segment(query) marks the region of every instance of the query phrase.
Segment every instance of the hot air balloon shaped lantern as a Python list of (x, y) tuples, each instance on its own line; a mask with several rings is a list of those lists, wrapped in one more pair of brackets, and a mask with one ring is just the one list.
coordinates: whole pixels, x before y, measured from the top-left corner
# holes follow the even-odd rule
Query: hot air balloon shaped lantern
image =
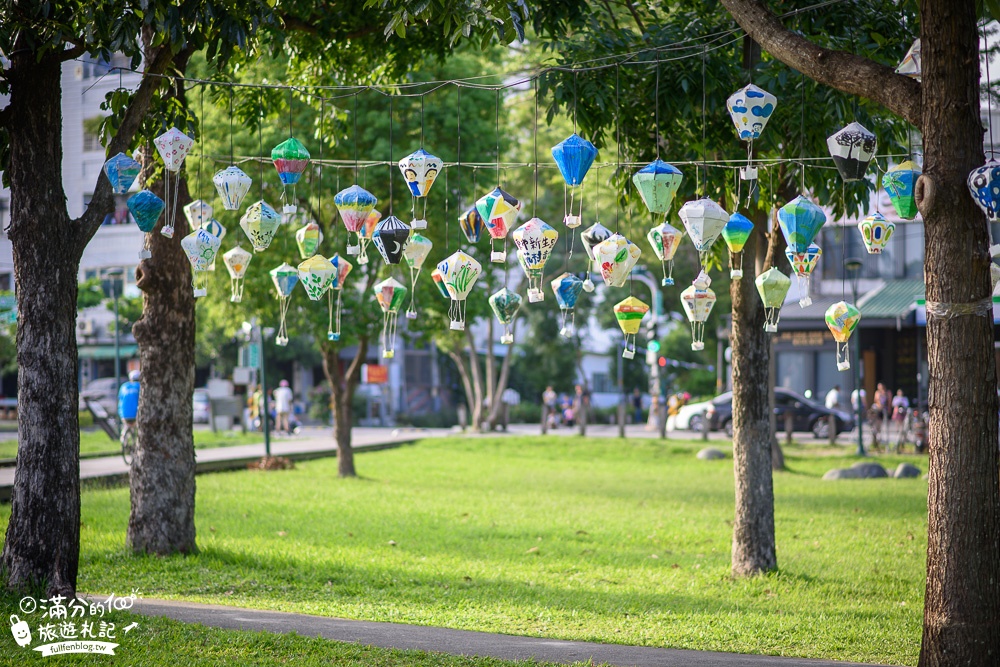
[(558, 232), (539, 218), (532, 218), (512, 232), (512, 237), (517, 249), (517, 256), (519, 263), (527, 276), (528, 286), (527, 294), (529, 303), (541, 302), (544, 298), (541, 283), (545, 264), (558, 240)]
[(212, 218), (214, 214), (214, 207), (207, 202), (200, 199), (196, 199), (183, 207), (182, 210), (191, 230), (194, 230), (203, 227), (205, 222)]
[(294, 186), (300, 179), (310, 160), (310, 154), (303, 144), (292, 136), (271, 149), (271, 157), (275, 168), (282, 184), (282, 200), (284, 204), (282, 213), (287, 215), (294, 214), (297, 210), (295, 203)]
[[(349, 237), (347, 248), (347, 255), (360, 255), (362, 251), (362, 243), (360, 234), (369, 215), (373, 212), (378, 200), (374, 195), (359, 185), (355, 184), (337, 193), (334, 198), (334, 202), (340, 214), (346, 228), (353, 236), (355, 243), (352, 244)], [(359, 263), (367, 263), (361, 262), (359, 256)]]
[(792, 281), (777, 268), (772, 268), (758, 276), (755, 281), (756, 287), (763, 303), (765, 312), (765, 320), (764, 331), (770, 333), (776, 333), (781, 310)]
[(752, 142), (760, 137), (774, 110), (778, 99), (770, 93), (752, 84), (749, 84), (731, 95), (727, 101), (727, 108), (733, 121), (740, 139), (747, 142), (748, 146), (747, 166), (741, 169), (741, 179), (753, 182), (757, 179), (757, 171), (752, 162)]
[(451, 299), (444, 281), (445, 281), (444, 275), (436, 266), (431, 273), (432, 281), (441, 296), (446, 299)]
[(417, 319), (416, 302), (416, 291), (417, 281), (423, 265), (433, 247), (433, 243), (429, 239), (418, 233), (414, 233), (407, 244), (403, 253), (406, 263), (409, 268), (411, 281), (409, 306), (405, 314), (407, 319)]
[(710, 287), (711, 280), (706, 272), (701, 271), (691, 286), (690, 286), (681, 293), (681, 299), (684, 310), (691, 325), (692, 337), (691, 350), (699, 351), (704, 349), (704, 332), (705, 324), (716, 301), (716, 295)]
[(647, 234), (646, 237), (656, 256), (660, 261), (663, 272), (663, 277), (661, 281), (661, 286), (670, 286), (675, 283), (672, 277), (673, 261), (674, 257), (684, 235), (683, 231), (676, 229), (668, 223), (664, 222), (652, 228)]
[[(220, 222), (214, 218), (210, 218), (201, 224), (201, 228), (220, 239), (220, 241), (225, 238), (227, 231), (225, 227)], [(216, 253), (208, 267), (208, 271), (215, 271), (216, 260), (220, 254)]]
[[(491, 262), (503, 264), (506, 260), (506, 239), (508, 232), (516, 219), (521, 207), (520, 201), (499, 187), (480, 198), (476, 203), (477, 210), (484, 221), (491, 240)], [(497, 241), (502, 241), (502, 250), (497, 250)]]
[(598, 155), (598, 150), (591, 142), (574, 133), (551, 149), (554, 159), (564, 179), (565, 184), (564, 201), (564, 223), (566, 227), (572, 229), (580, 226), (582, 221), (583, 197), (583, 182), (591, 166)]
[(207, 275), (209, 267), (213, 262), (221, 244), (221, 240), (204, 229), (197, 228), (181, 240), (181, 246), (192, 266), (192, 286), (195, 299), (207, 295)]
[(819, 230), (826, 223), (826, 215), (822, 209), (804, 196), (800, 195), (779, 209), (778, 214), (779, 225), (789, 249), (796, 253), (806, 253)]
[(119, 153), (106, 161), (103, 167), (104, 172), (110, 183), (114, 194), (125, 194), (130, 190), (139, 174), (141, 169), (141, 164), (124, 153)]
[(337, 269), (328, 259), (320, 255), (315, 255), (301, 262), (297, 267), (299, 282), (307, 293), (308, 298), (312, 301), (319, 301), (330, 289), (336, 277)]
[(278, 346), (287, 346), (288, 340), (286, 322), (289, 303), (295, 287), (299, 280), (298, 270), (287, 263), (283, 263), (269, 272), (276, 290), (279, 301), (279, 326), (275, 341)]
[(613, 287), (623, 287), (641, 254), (641, 249), (622, 235), (615, 233), (592, 249), (596, 260), (599, 264), (602, 277), (606, 285)]
[(565, 337), (571, 337), (575, 329), (575, 306), (583, 287), (583, 281), (574, 274), (564, 272), (551, 282), (551, 287), (560, 308), (561, 323), (560, 334)]
[(706, 272), (710, 259), (711, 248), (729, 221), (730, 215), (719, 205), (713, 200), (706, 198), (689, 201), (682, 206), (678, 214), (682, 221), (690, 239), (699, 253), (702, 269)]
[(297, 246), (302, 259), (307, 259), (313, 257), (318, 251), (319, 247), (323, 240), (323, 235), (319, 225), (315, 222), (310, 222), (297, 230), (295, 236)]
[(895, 227), (895, 223), (883, 217), (878, 211), (867, 216), (859, 223), (858, 228), (861, 233), (863, 242), (869, 254), (881, 254), (893, 234)]
[(837, 367), (840, 372), (850, 369), (848, 341), (861, 320), (861, 314), (855, 306), (844, 301), (840, 301), (830, 306), (825, 315), (825, 321), (837, 344)]
[[(339, 341), (341, 336), (342, 296), (347, 277), (353, 268), (352, 264), (343, 257), (336, 253), (328, 259), (335, 269), (334, 278), (327, 293), (328, 301), (328, 327), (327, 338), (331, 341)], [(337, 292), (337, 299), (336, 308), (333, 307), (333, 292)]]
[(172, 239), (174, 232), (173, 222), (175, 218), (179, 192), (179, 172), (193, 144), (193, 139), (173, 126), (167, 131), (154, 139), (154, 144), (164, 163), (165, 168), (164, 177), (164, 189), (167, 215), (161, 228), (161, 235)]
[[(128, 209), (137, 226), (142, 232), (149, 233), (154, 229), (166, 206), (162, 199), (147, 189), (139, 192), (130, 197), (126, 203)], [(139, 254), (139, 259), (145, 259), (151, 257), (149, 250), (143, 247)]]
[[(742, 265), (743, 259), (743, 249), (753, 230), (753, 223), (740, 213), (736, 212), (731, 215), (721, 233), (723, 238), (730, 252), (730, 275), (733, 280), (741, 279), (743, 275)], [(738, 266), (733, 266), (733, 255), (738, 255)]]
[(243, 201), (251, 186), (252, 180), (248, 175), (235, 165), (230, 166), (217, 172), (213, 177), (213, 182), (223, 204), (224, 210), (239, 210)]
[(399, 310), (406, 298), (406, 288), (394, 278), (390, 277), (382, 281), (374, 286), (375, 297), (383, 312), (383, 324), (381, 339), (383, 349), (382, 358), (394, 358), (394, 347)]
[(984, 165), (972, 171), (968, 178), (968, 186), (975, 202), (984, 212), (991, 223), (996, 221), (1000, 212), (1000, 162), (991, 159)]
[(459, 216), (458, 221), (461, 229), (469, 244), (475, 244), (478, 242), (485, 227), (485, 223), (475, 206), (469, 208)]
[(912, 44), (897, 67), (895, 71), (899, 74), (912, 78), (919, 81), (921, 78), (921, 44), (918, 37)]
[(499, 290), (489, 297), (488, 301), (491, 308), (498, 321), (504, 326), (500, 340), (501, 344), (509, 345), (513, 343), (513, 334), (511, 328), (521, 305), (522, 299), (520, 295), (504, 287)]
[[(594, 254), (594, 248), (601, 243), (611, 237), (612, 233), (609, 229), (599, 222), (596, 222), (581, 233), (581, 239), (586, 253), (595, 270), (600, 273), (600, 264), (597, 260)], [(583, 289), (588, 293), (594, 291), (595, 286), (590, 276), (591, 272), (589, 268), (583, 283)]]
[(633, 296), (629, 296), (618, 303), (613, 308), (615, 317), (624, 335), (624, 348), (621, 356), (626, 359), (633, 359), (635, 354), (635, 338), (640, 328), (642, 320), (649, 310), (649, 306)]
[(674, 166), (658, 159), (644, 167), (633, 175), (632, 180), (648, 210), (655, 214), (662, 214), (664, 223), (683, 179), (682, 172)]
[[(359, 244), (359, 249), (357, 253), (359, 265), (366, 265), (369, 261), (367, 250), (373, 239), (375, 230), (382, 218), (382, 214), (377, 210), (372, 210), (357, 232), (357, 240)], [(350, 253), (351, 248), (347, 247)]]
[(1000, 284), (1000, 265), (997, 264), (997, 259), (1000, 258), (1000, 244), (994, 244), (990, 249), (991, 260), (990, 265), (992, 292), (996, 292), (997, 285)]
[[(427, 225), (426, 216), (427, 196), (434, 182), (443, 168), (443, 162), (439, 157), (432, 155), (422, 148), (399, 160), (398, 166), (412, 197), (412, 206), (413, 220), (410, 226), (415, 230), (425, 229)], [(417, 199), (423, 199), (423, 209), (419, 218), (417, 216)]]
[(255, 252), (262, 252), (267, 249), (274, 237), (281, 222), (281, 216), (268, 204), (261, 200), (250, 205), (241, 218), (240, 225), (252, 245)]
[(915, 196), (915, 184), (921, 173), (920, 167), (911, 160), (907, 160), (889, 169), (882, 177), (882, 184), (889, 196), (894, 208), (899, 216), (905, 220), (913, 220), (918, 212)]
[(239, 246), (237, 246), (223, 254), (223, 261), (230, 275), (231, 281), (231, 302), (236, 303), (241, 303), (244, 289), (244, 280), (248, 266), (253, 256), (251, 253)]
[(402, 259), (411, 231), (409, 226), (391, 214), (389, 217), (379, 222), (372, 233), (372, 242), (387, 264), (399, 264)]
[(457, 251), (437, 264), (437, 268), (442, 274), (447, 291), (452, 302), (449, 312), (451, 330), (464, 331), (466, 322), (466, 299), (482, 272), (482, 265), (472, 257), (461, 251)]
[(864, 179), (869, 165), (877, 149), (876, 135), (857, 122), (852, 122), (826, 139), (828, 148), (836, 166), (844, 181), (856, 181)]
[(807, 251), (800, 253), (796, 252), (790, 247), (786, 248), (785, 254), (796, 277), (799, 295), (799, 306), (805, 308), (813, 303), (810, 294), (811, 276), (822, 254), (822, 250), (817, 244), (813, 243), (808, 246)]

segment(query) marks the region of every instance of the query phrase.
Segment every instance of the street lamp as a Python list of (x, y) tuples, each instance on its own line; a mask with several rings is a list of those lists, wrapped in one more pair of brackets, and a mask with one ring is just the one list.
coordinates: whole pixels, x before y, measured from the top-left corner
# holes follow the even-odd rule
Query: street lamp
[(252, 345), (256, 344), (259, 351), (260, 377), (260, 382), (263, 406), (258, 405), (258, 410), (262, 410), (261, 420), (264, 436), (266, 458), (271, 458), (271, 447), (269, 427), (269, 415), (264, 357), (264, 336), (255, 318), (248, 322), (244, 321), (241, 326), (246, 342)]
[(119, 299), (120, 293), (119, 284), (119, 280), (123, 278), (124, 272), (122, 268), (118, 267), (109, 269), (105, 271), (105, 276), (111, 279), (111, 284), (114, 306), (115, 328), (115, 367), (116, 393), (121, 384), (120, 377), (120, 331), (119, 308)]
[[(857, 396), (856, 416), (858, 437), (857, 444), (857, 456), (866, 456), (863, 442), (862, 420), (863, 402), (861, 384), (860, 353), (860, 330), (855, 337), (854, 372), (854, 383)], [(862, 262), (859, 258), (845, 258), (844, 267), (852, 286), (852, 303), (857, 307), (858, 283)]]

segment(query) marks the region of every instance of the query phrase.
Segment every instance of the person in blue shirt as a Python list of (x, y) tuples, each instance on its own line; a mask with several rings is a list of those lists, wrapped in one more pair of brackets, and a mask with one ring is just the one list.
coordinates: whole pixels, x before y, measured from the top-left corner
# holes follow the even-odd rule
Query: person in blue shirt
[(136, 418), (139, 400), (140, 384), (140, 372), (137, 370), (129, 372), (128, 381), (120, 387), (118, 395), (118, 412), (120, 419), (124, 422), (134, 422)]

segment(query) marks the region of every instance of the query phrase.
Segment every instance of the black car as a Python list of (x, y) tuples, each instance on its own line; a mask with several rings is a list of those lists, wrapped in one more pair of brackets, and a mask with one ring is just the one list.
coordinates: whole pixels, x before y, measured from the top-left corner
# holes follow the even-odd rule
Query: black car
[[(851, 431), (854, 427), (854, 418), (850, 413), (840, 410), (831, 410), (821, 404), (789, 390), (775, 387), (775, 413), (777, 420), (777, 427), (779, 431), (784, 429), (786, 413), (791, 412), (793, 421), (793, 430), (797, 432), (812, 432), (815, 438), (824, 439), (829, 437), (829, 414), (835, 414), (837, 433)], [(712, 404), (708, 412), (711, 421), (709, 426), (713, 430), (724, 430), (731, 438), (732, 434), (732, 392), (726, 392), (712, 400)]]

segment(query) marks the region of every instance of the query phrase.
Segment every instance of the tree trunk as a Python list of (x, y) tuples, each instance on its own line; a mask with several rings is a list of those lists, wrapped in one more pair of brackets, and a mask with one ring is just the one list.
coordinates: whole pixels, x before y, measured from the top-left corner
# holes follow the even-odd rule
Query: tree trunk
[(924, 166), (917, 199), (925, 224), (925, 278), (928, 318), (927, 331), (929, 379), (929, 474), (927, 578), (920, 665), (996, 665), (1000, 660), (1000, 487), (998, 483), (997, 379), (994, 359), (988, 226), (965, 185), (969, 172), (983, 164), (983, 130), (980, 118), (978, 39), (975, 3), (949, 0), (921, 0), (921, 21)]
[[(756, 262), (744, 262), (744, 277), (731, 281), (732, 314), (733, 450), (735, 486), (735, 513), (732, 548), (732, 571), (735, 576), (746, 576), (774, 570), (777, 566), (775, 544), (771, 446), (768, 392), (760, 389), (767, 387), (770, 350), (769, 335), (763, 330), (765, 318), (763, 305), (755, 287)], [(752, 257), (763, 233), (756, 231), (749, 236), (743, 252)]]
[(62, 179), (61, 61), (49, 54), (39, 61), (30, 47), (11, 52), (11, 68), (5, 74), (11, 83), (10, 104), (4, 112), (4, 124), (9, 133), (10, 160), (7, 174), (11, 188), (11, 222), (8, 233), (12, 246), (17, 297), (18, 419), (18, 448), (10, 515), (2, 557), (8, 586), (19, 591), (42, 586), (48, 595), (74, 596), (78, 570), (80, 507), (76, 316), (77, 276), (84, 242), (74, 233), (67, 211)]
[(471, 381), (468, 370), (466, 367), (465, 361), (460, 353), (452, 350), (445, 351), (455, 364), (461, 380), (466, 400), (466, 405), (471, 411), (471, 407), (474, 403), (474, 394)]
[(470, 429), (474, 432), (480, 432), (482, 425), (483, 401), (483, 386), (482, 373), (480, 369), (478, 354), (471, 330), (467, 328), (465, 332), (469, 370), (472, 382), (473, 396), (473, 404), (469, 406), (470, 410)]
[[(195, 371), (195, 303), (191, 282), (193, 272), (179, 241), (191, 231), (180, 207), (191, 201), (186, 180), (170, 173), (170, 191), (177, 185), (177, 206), (172, 222), (176, 230), (173, 238), (164, 237), (157, 229), (145, 236), (152, 257), (141, 262), (136, 270), (136, 285), (144, 294), (142, 317), (134, 324), (132, 331), (138, 344), (142, 371), (139, 409), (137, 414), (138, 446), (130, 474), (131, 509), (127, 532), (127, 543), (134, 552), (160, 555), (196, 552), (195, 515), (195, 458), (192, 423), (192, 400)], [(148, 186), (165, 201), (164, 181), (160, 179)], [(186, 104), (182, 85), (169, 91), (182, 107)], [(187, 56), (178, 56), (178, 65), (182, 70)], [(151, 164), (154, 156), (146, 155), (146, 161)]]
[[(334, 435), (337, 443), (338, 465), (338, 476), (343, 477), (355, 477), (354, 454), (352, 444), (353, 414), (352, 401), (360, 381), (360, 369), (367, 356), (369, 341), (368, 336), (360, 336), (357, 345), (357, 351), (353, 360), (346, 370), (342, 368), (339, 358), (339, 347), (324, 342), (321, 346), (325, 374), (331, 389), (334, 418)], [(370, 292), (375, 273), (371, 272), (365, 292)]]

